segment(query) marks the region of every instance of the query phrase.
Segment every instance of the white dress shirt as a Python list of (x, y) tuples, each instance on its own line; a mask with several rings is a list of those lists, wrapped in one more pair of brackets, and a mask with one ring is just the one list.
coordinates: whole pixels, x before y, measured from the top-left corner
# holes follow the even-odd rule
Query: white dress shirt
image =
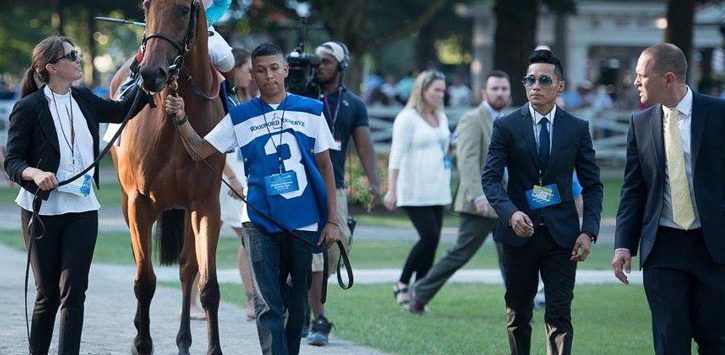
[(534, 109), (530, 102), (529, 105), (529, 109), (532, 119), (535, 141), (536, 139), (537, 150), (538, 152), (539, 142), (539, 135), (541, 128), (539, 123), (543, 117), (547, 117), (548, 121), (547, 126), (550, 138), (549, 150), (550, 154), (553, 140), (553, 126), (554, 118), (557, 108), (555, 104), (551, 111), (545, 114), (540, 113)]
[[(70, 91), (64, 95), (53, 93), (46, 85), (43, 89), (47, 100), (57, 136), (60, 153), (59, 170), (73, 171), (73, 158), (75, 154), (76, 167), (84, 168), (94, 161), (93, 147), (94, 143), (85, 118), (77, 103), (73, 98)], [(56, 190), (51, 191), (48, 200), (43, 203), (39, 212), (40, 215), (56, 215), (91, 211), (100, 209), (100, 205), (95, 195), (93, 187), (91, 187), (89, 196), (82, 196)], [(24, 210), (33, 211), (32, 203), (34, 195), (21, 187), (15, 202)], [(73, 144), (75, 148), (71, 150), (71, 121), (69, 113), (73, 116), (72, 124), (75, 138)], [(93, 177), (95, 168), (86, 173)]]

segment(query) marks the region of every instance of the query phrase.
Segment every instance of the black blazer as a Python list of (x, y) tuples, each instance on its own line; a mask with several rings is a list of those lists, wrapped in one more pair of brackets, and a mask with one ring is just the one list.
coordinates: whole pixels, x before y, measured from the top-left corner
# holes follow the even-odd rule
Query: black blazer
[[(45, 171), (57, 173), (60, 161), (60, 152), (58, 136), (48, 104), (43, 91), (43, 86), (35, 92), (23, 98), (16, 103), (10, 115), (7, 145), (7, 154), (4, 164), (5, 170), (12, 180), (31, 193), (35, 193), (38, 188), (34, 181), (22, 181), (22, 171), (29, 167), (33, 167)], [(100, 98), (87, 89), (72, 87), (71, 92), (81, 111), (86, 121), (94, 143), (94, 158), (99, 155), (99, 122), (108, 122), (121, 123), (131, 108), (135, 95), (135, 91), (128, 95), (126, 100), (119, 102)], [(99, 169), (95, 169), (94, 182), (99, 186)], [(140, 104), (134, 116), (145, 106)], [(148, 102), (147, 97), (143, 102)]]
[[(628, 133), (626, 163), (624, 178), (616, 221), (615, 248), (627, 248), (634, 256), (640, 247), (640, 265), (644, 265), (654, 245), (663, 208), (665, 169), (666, 161), (662, 120), (663, 112), (661, 105), (656, 105), (632, 116)], [(725, 219), (725, 100), (694, 93), (691, 117), (691, 155), (695, 203), (697, 207), (707, 248), (716, 263), (725, 263), (725, 230), (723, 226)]]
[[(592, 145), (588, 122), (577, 118), (557, 107), (553, 125), (553, 134), (550, 160), (542, 175), (542, 183), (546, 185), (556, 183), (562, 200), (560, 204), (536, 210), (530, 210), (524, 193), (539, 182), (539, 172), (537, 146), (534, 135), (532, 119), (528, 103), (518, 110), (495, 121), (492, 138), (484, 171), (481, 177), (485, 195), (499, 216), (499, 226), (494, 236), (495, 240), (514, 246), (523, 245), (528, 238), (518, 237), (508, 224), (514, 212), (521, 211), (527, 214), (535, 224), (543, 221), (559, 246), (568, 248), (573, 246), (580, 233), (588, 233), (596, 238), (599, 231), (602, 205), (603, 187), (599, 177), (599, 169), (595, 161), (595, 152)], [(580, 226), (572, 190), (572, 176), (575, 169), (581, 185), (584, 205), (583, 224)], [(509, 176), (507, 190), (502, 183), (504, 167), (507, 167)]]

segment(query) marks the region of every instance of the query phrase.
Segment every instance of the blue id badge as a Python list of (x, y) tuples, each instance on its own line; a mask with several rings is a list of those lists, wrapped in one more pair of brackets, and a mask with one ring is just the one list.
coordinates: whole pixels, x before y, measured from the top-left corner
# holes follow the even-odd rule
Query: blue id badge
[(448, 170), (452, 169), (453, 163), (451, 158), (450, 155), (446, 154), (445, 154), (443, 158), (443, 161), (444, 167), (447, 171)]
[(293, 192), (298, 190), (298, 184), (296, 175), (294, 171), (290, 171), (282, 173), (269, 175), (264, 178), (266, 192), (268, 196), (278, 195), (286, 193)]
[(526, 191), (527, 202), (528, 202), (530, 209), (534, 210), (558, 204), (561, 202), (559, 192), (556, 184), (552, 184), (544, 186), (534, 185), (533, 189)]
[[(91, 189), (91, 183), (92, 177), (88, 174), (83, 175), (83, 176), (76, 179), (65, 185), (58, 187), (58, 191), (62, 192), (71, 193), (80, 196), (89, 196)], [(75, 175), (65, 170), (59, 170), (57, 175), (58, 181), (63, 181)]]

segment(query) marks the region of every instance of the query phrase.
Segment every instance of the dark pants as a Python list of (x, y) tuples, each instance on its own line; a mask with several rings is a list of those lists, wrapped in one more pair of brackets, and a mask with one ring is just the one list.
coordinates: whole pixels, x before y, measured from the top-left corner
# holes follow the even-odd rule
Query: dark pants
[(264, 354), (282, 355), (299, 353), (301, 331), (305, 315), (312, 259), (311, 247), (300, 239), (288, 233), (267, 234), (250, 223), (244, 223), (244, 245), (249, 259), (254, 289), (254, 299), (257, 329), (261, 347)]
[(652, 316), (652, 327), (655, 351), (657, 355), (674, 354), (690, 354), (691, 340), (696, 339), (699, 354), (725, 354), (725, 265), (715, 263), (707, 250), (701, 230), (687, 231), (660, 227), (651, 253), (648, 257), (643, 269), (643, 281)]
[[(39, 216), (45, 225), (45, 233), (41, 239), (28, 239), (26, 227), (31, 218), (31, 212), (21, 209), (21, 222), (27, 247), (31, 242), (31, 253), (30, 257), (36, 288), (36, 298), (32, 318), (30, 346), (32, 354), (47, 354), (52, 338), (56, 314), (59, 307), (61, 312), (59, 343), (58, 350), (59, 354), (79, 354), (80, 344), (83, 325), (85, 293), (88, 286), (88, 276), (98, 232), (98, 212), (69, 213), (53, 216)], [(42, 229), (36, 226), (33, 237), (37, 238)]]
[(432, 265), (434, 260), (437, 247), (439, 243), (442, 226), (443, 206), (407, 206), (403, 208), (408, 215), (418, 233), (420, 238), (417, 243), (413, 246), (405, 263), (399, 281), (405, 284), (409, 284), (414, 272), (416, 275), (416, 280), (419, 280), (426, 276)]
[(504, 244), (502, 257), (504, 266), (506, 291), (505, 296), (508, 321), (508, 332), (511, 354), (530, 354), (531, 324), (533, 309), (533, 300), (537, 291), (539, 272), (544, 283), (546, 300), (545, 317), (548, 354), (570, 354), (573, 337), (573, 329), (571, 321), (571, 305), (576, 273), (576, 262), (570, 260), (572, 249), (560, 247), (554, 240), (546, 227), (537, 227), (534, 234), (524, 245), (517, 247)]
[[(461, 213), (458, 238), (456, 244), (449, 249), (443, 257), (436, 262), (425, 277), (417, 281), (414, 286), (416, 299), (427, 305), (453, 274), (467, 263), (481, 247), (490, 233), (495, 229), (498, 220), (465, 213)], [(498, 242), (495, 243), (499, 261), (499, 265), (503, 273), (501, 260), (502, 244)]]

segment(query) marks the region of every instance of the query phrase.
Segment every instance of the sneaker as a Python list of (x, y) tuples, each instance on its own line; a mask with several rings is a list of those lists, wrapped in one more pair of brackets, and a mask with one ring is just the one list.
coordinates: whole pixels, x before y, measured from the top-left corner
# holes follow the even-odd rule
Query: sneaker
[(334, 324), (329, 322), (324, 316), (320, 315), (314, 321), (311, 326), (310, 333), (307, 338), (308, 345), (320, 346), (324, 346), (328, 344), (329, 340), (329, 334)]
[(302, 329), (301, 332), (301, 338), (305, 338), (309, 335), (310, 325), (310, 321), (308, 317), (306, 317), (303, 323)]

